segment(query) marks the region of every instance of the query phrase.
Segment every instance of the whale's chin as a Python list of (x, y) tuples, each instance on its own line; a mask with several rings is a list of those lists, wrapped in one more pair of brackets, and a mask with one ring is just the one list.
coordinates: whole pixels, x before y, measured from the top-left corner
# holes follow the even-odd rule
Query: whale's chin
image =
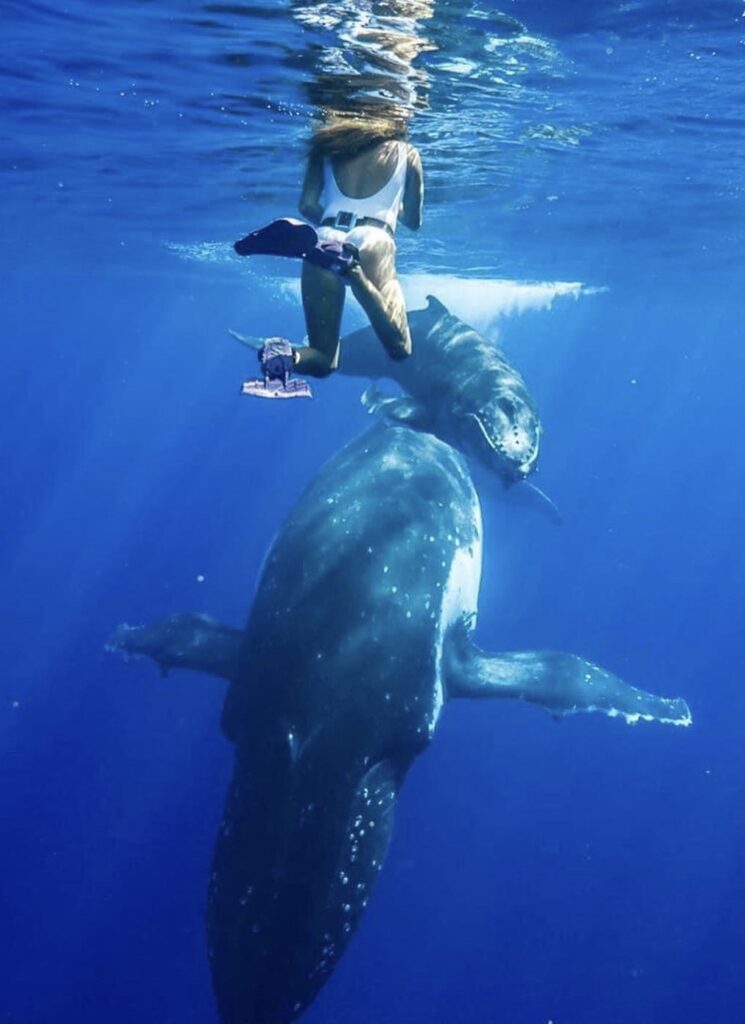
[(471, 449), (473, 455), (492, 473), (496, 473), (507, 486), (524, 480), (534, 470), (539, 450), (539, 439), (531, 437), (531, 433), (523, 427), (506, 419), (486, 424), (482, 416), (472, 413), (467, 416), (468, 428), (464, 446)]

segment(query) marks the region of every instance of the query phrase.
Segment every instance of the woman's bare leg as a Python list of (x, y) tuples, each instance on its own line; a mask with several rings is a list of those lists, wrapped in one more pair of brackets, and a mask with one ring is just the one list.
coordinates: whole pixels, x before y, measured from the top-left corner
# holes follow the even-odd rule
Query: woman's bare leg
[[(389, 236), (374, 229), (359, 248), (360, 264), (349, 270), (348, 279), (353, 293), (366, 313), (374, 330), (392, 359), (402, 360), (411, 354), (411, 342), (403, 294), (396, 274), (394, 242)], [(298, 372), (317, 377), (326, 377), (338, 367), (340, 333), (345, 287), (339, 275), (304, 261), (302, 273), (302, 297), (310, 346), (296, 349)]]
[(348, 273), (353, 293), (367, 314), (371, 324), (392, 359), (402, 360), (411, 354), (411, 340), (402, 290), (396, 274), (395, 261), (395, 245), (389, 236), (373, 229), (370, 233), (370, 239), (360, 247), (360, 265)]
[(316, 377), (327, 377), (338, 365), (341, 320), (344, 302), (345, 286), (337, 274), (303, 261), (302, 276), (302, 298), (305, 315), (309, 346), (294, 349), (297, 354), (296, 370), (300, 373)]

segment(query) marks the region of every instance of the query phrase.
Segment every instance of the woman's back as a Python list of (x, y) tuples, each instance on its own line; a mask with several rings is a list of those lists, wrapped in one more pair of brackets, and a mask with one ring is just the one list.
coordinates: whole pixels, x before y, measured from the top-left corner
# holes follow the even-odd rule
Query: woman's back
[(405, 156), (406, 144), (395, 140), (386, 140), (351, 156), (337, 155), (330, 161), (337, 187), (345, 195), (351, 198), (366, 198), (372, 196), (386, 186), (398, 169), (403, 148)]
[(343, 151), (326, 158), (323, 165), (323, 213), (321, 225), (334, 220), (334, 226), (345, 224), (353, 217), (357, 223), (363, 221), (387, 228), (391, 235), (395, 230), (406, 184), (408, 148), (405, 142), (386, 141), (365, 149), (345, 158)]

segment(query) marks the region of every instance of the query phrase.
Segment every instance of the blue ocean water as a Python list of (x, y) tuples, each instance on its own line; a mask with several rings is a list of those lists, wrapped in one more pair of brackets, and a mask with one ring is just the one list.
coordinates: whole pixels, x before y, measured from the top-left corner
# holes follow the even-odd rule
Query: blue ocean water
[(400, 230), (399, 268), (412, 305), (431, 291), (466, 321), (498, 339), (537, 397), (546, 432), (538, 481), (564, 511), (561, 529), (506, 503), (498, 486), (476, 473), (485, 516), (485, 563), (477, 640), (491, 650), (551, 648), (576, 652), (655, 692), (686, 697), (695, 715), (691, 730), (580, 716), (559, 722), (527, 705), (454, 703), (446, 708), (435, 741), (407, 778), (388, 861), (358, 934), (306, 1021), (545, 1024), (734, 1024), (745, 1019), (745, 841), (742, 656), (744, 451), (741, 444), (745, 122), (742, 117), (745, 22), (741, 3), (646, 0), (618, 3), (540, 2), (235, 3), (5, 0), (1, 105), (3, 414), (4, 496), (0, 512), (4, 673), (0, 693), (3, 957), (0, 1022), (11, 1024), (216, 1022), (203, 934), (206, 880), (232, 758), (218, 725), (225, 684), (189, 672), (161, 679), (148, 663), (123, 664), (103, 648), (114, 627), (184, 610), (205, 611), (234, 626), (244, 622), (264, 554), (285, 515), (323, 462), (368, 425), (357, 382), (337, 377), (318, 385), (314, 402), (252, 404), (237, 393), (254, 364), (225, 329), (303, 338), (295, 268), (267, 260), (248, 267), (229, 252), (232, 239), (296, 206), (310, 117), (317, 105), (356, 79), (372, 103), (390, 91), (413, 111), (411, 133), (426, 166), (425, 224), (417, 237)]

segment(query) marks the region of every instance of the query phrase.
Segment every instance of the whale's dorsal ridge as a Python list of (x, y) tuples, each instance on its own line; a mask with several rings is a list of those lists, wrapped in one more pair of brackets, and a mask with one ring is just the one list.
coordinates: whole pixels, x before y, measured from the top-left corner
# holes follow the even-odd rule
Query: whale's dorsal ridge
[(439, 316), (448, 315), (449, 311), (445, 305), (436, 297), (430, 294), (426, 296), (427, 304), (427, 311), (439, 317)]

